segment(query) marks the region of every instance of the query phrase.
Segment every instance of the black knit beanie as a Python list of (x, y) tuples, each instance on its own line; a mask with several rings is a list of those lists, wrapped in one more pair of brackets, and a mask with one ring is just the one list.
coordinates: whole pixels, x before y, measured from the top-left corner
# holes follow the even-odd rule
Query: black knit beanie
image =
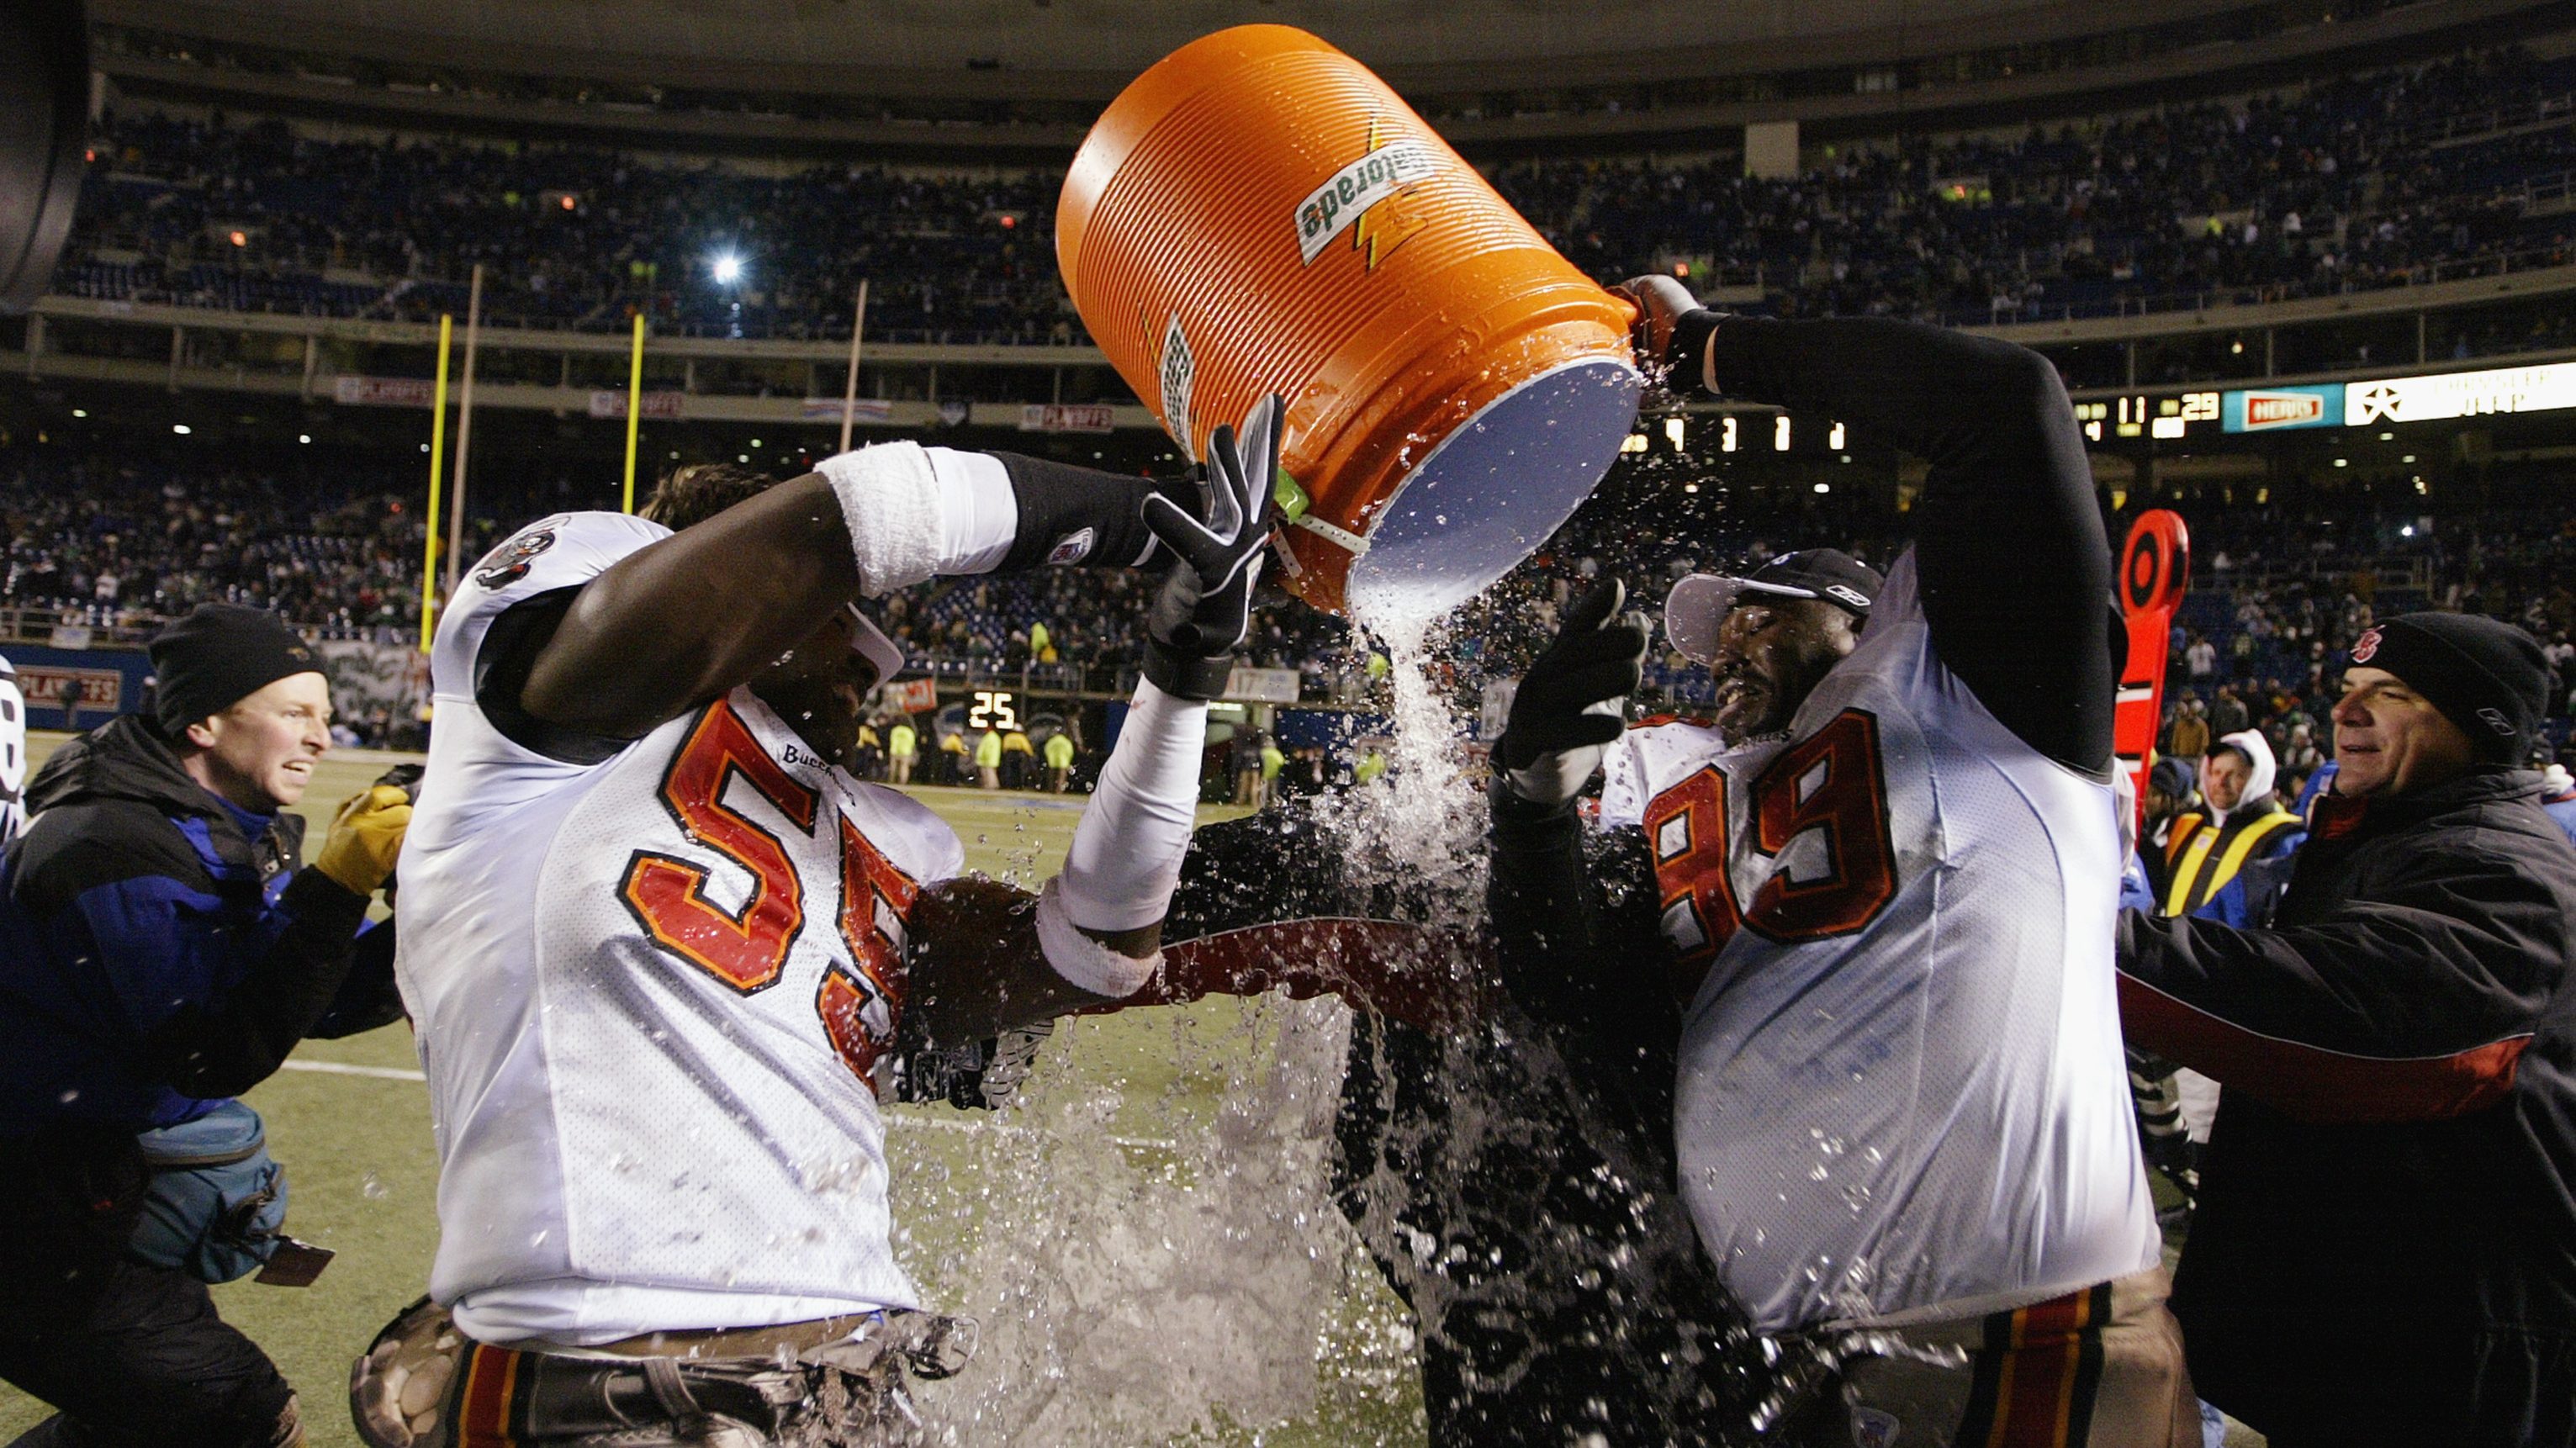
[(188, 727), (222, 711), (278, 679), (322, 669), (318, 654), (275, 614), (243, 605), (204, 603), (152, 639), (146, 648), (156, 675), (155, 720), (163, 737), (177, 741)]
[(2421, 612), (2393, 618), (2364, 632), (2352, 649), (2351, 664), (2385, 670), (2419, 693), (2467, 736), (2479, 763), (2517, 766), (2525, 762), (2546, 707), (2551, 671), (2540, 645), (2530, 634), (2510, 624), (2479, 615)]

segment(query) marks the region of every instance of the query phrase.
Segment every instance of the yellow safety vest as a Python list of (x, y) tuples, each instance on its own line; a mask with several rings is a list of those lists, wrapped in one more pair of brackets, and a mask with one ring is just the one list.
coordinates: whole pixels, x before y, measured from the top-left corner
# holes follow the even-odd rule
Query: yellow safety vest
[(2203, 905), (2237, 875), (2249, 858), (2284, 833), (2303, 827), (2299, 817), (2280, 807), (2276, 801), (2273, 810), (2235, 833), (2222, 851), (2217, 845), (2225, 830), (2209, 824), (2206, 816), (2196, 810), (2176, 819), (2179, 847), (2172, 857), (2164, 914), (2173, 917), (2184, 916)]

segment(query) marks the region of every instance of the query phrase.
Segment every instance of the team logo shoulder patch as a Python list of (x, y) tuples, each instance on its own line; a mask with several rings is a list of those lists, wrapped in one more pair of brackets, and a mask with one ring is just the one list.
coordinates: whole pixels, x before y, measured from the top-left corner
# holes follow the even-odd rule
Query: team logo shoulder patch
[(1078, 563), (1090, 554), (1096, 541), (1096, 530), (1087, 526), (1059, 539), (1047, 555), (1045, 562), (1051, 566), (1066, 566)]
[(2381, 643), (2382, 633), (2380, 628), (2374, 627), (2364, 632), (2356, 641), (2351, 654), (2351, 662), (2358, 664), (2366, 663), (2375, 656)]
[(555, 545), (564, 517), (556, 515), (529, 526), (494, 548), (473, 569), (474, 582), (488, 591), (499, 591), (527, 575), (534, 559)]

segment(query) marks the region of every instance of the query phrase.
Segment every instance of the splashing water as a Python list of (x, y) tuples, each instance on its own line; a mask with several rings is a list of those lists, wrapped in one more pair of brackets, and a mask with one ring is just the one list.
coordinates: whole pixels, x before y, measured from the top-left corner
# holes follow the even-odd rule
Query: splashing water
[[(1335, 997), (1296, 1002), (1276, 995), (1081, 1021), (1059, 1031), (1020, 1102), (998, 1121), (970, 1128), (897, 1113), (894, 1161), (898, 1249), (932, 1305), (978, 1319), (982, 1346), (964, 1374), (917, 1390), (930, 1441), (963, 1444), (1261, 1443), (1274, 1425), (1312, 1424), (1332, 1443), (1421, 1443), (1427, 1431), (1419, 1352), (1457, 1328), (1480, 1340), (1468, 1369), (1486, 1387), (1544, 1370), (1548, 1333), (1497, 1351), (1484, 1324), (1547, 1319), (1563, 1283), (1652, 1282), (1655, 1244), (1635, 1232), (1600, 1241), (1550, 1230), (1537, 1269), (1484, 1255), (1520, 1221), (1497, 1227), (1477, 1185), (1499, 1163), (1552, 1163), (1565, 1138), (1592, 1139), (1583, 1122), (1506, 1106), (1533, 1076), (1563, 1071), (1551, 1052), (1507, 1015), (1442, 1034), (1355, 1015)], [(1356, 910), (1440, 927), (1402, 968), (1464, 978), (1485, 967), (1444, 943), (1473, 935), (1485, 916), (1485, 807), (1448, 694), (1441, 613), (1379, 596), (1360, 618), (1389, 655), (1394, 724), (1387, 771), (1377, 782), (1317, 802), (1314, 819)], [(1649, 1351), (1612, 1330), (1583, 1352)], [(1619, 1201), (1627, 1164), (1594, 1168)], [(1598, 1419), (1560, 1424), (1576, 1442)]]

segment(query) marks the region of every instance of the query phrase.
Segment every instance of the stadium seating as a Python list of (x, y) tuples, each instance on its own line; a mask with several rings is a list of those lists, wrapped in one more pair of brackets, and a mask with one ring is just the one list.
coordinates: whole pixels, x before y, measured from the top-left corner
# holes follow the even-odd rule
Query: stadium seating
[[(1604, 280), (1683, 265), (1698, 279), (1759, 284), (1775, 310), (1987, 324), (2364, 290), (2570, 259), (2567, 215), (2533, 203), (2534, 188), (2566, 190), (2564, 132), (2506, 124), (2576, 93), (2576, 65), (2505, 50), (2322, 84), (2304, 91), (2050, 128), (1849, 147), (1791, 181), (1748, 180), (1733, 154), (1694, 164), (1598, 159), (1518, 162), (1497, 169), (1494, 181), (1573, 261)], [(639, 309), (665, 334), (806, 338), (846, 336), (855, 283), (871, 282), (870, 336), (894, 342), (1029, 344), (1082, 338), (1056, 278), (1051, 242), (1060, 171), (938, 175), (861, 166), (780, 168), (680, 163), (589, 148), (460, 140), (324, 140), (272, 120), (190, 119), (133, 110), (110, 118), (98, 139), (78, 231), (56, 287), (70, 295), (301, 314), (421, 318), (463, 310), (470, 266), (487, 264), (486, 312), (495, 324), (616, 331)], [(718, 255), (743, 261), (738, 282), (713, 280)]]

